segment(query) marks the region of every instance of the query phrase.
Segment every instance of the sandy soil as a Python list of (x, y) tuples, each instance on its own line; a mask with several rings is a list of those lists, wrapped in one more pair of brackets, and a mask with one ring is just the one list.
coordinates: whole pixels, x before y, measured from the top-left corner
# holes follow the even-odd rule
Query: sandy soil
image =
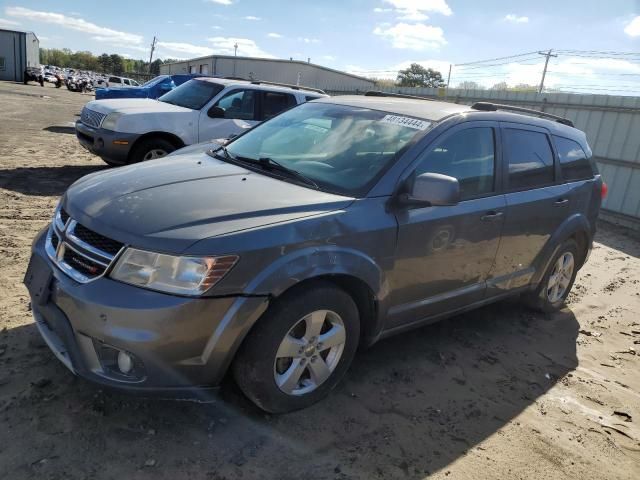
[(80, 148), (70, 126), (89, 97), (54, 88), (0, 83), (0, 479), (183, 479), (277, 479), (417, 478), (456, 479), (640, 479), (640, 340), (640, 242), (627, 232), (601, 224), (592, 258), (580, 274), (566, 310), (550, 316), (531, 313), (515, 301), (504, 302), (384, 341), (359, 355), (346, 378), (329, 398), (308, 410), (284, 416), (268, 416), (254, 409), (230, 383), (204, 404), (132, 397), (105, 391), (72, 376), (45, 347), (32, 323), (27, 293), (21, 282), (28, 261), (31, 239), (49, 221), (57, 198), (73, 180), (105, 166)]

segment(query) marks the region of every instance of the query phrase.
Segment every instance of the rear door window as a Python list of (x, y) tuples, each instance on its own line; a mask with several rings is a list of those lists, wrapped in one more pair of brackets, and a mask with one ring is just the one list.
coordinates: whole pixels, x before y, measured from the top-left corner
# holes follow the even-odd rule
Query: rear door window
[(262, 92), (262, 119), (267, 120), (271, 118), (292, 106), (296, 105), (296, 101), (294, 95), (277, 92)]
[(587, 155), (580, 145), (580, 144), (574, 141), (563, 137), (553, 136), (560, 163), (561, 170), (563, 179), (567, 181), (574, 181), (588, 179), (594, 176), (593, 166)]
[(494, 192), (495, 151), (494, 144), (494, 130), (490, 127), (479, 127), (477, 128), (468, 128), (452, 134), (429, 150), (420, 163), (416, 171), (416, 175), (427, 173), (438, 173), (456, 178), (460, 186), (461, 199), (465, 200)]
[(117, 77), (109, 77), (108, 82), (110, 83), (119, 84), (121, 83), (121, 79)]
[(537, 188), (552, 184), (554, 180), (554, 165), (553, 154), (546, 134), (537, 131), (509, 128), (504, 128), (503, 133), (503, 138), (505, 154), (508, 164), (508, 190), (515, 191)]

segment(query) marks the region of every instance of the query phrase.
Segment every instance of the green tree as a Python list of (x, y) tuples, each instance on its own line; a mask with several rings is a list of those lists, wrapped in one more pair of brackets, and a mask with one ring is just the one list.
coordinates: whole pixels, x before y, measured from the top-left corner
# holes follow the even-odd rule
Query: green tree
[(409, 87), (428, 87), (435, 88), (445, 86), (442, 75), (439, 71), (434, 70), (430, 68), (426, 68), (417, 63), (412, 63), (411, 66), (398, 72), (397, 80), (398, 86)]
[(124, 71), (124, 66), (123, 57), (117, 54), (111, 54), (110, 57), (112, 69), (112, 73), (116, 75), (121, 75)]
[(480, 90), (484, 89), (483, 87), (476, 82), (472, 81), (464, 81), (460, 83), (459, 83), (457, 87), (458, 89), (473, 90)]

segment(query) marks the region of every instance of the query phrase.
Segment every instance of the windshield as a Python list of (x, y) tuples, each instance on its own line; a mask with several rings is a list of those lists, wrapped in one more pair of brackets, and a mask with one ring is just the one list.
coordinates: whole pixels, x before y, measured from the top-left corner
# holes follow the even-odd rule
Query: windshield
[(195, 110), (199, 110), (205, 105), (217, 94), (223, 90), (224, 86), (219, 84), (208, 81), (196, 80), (190, 80), (160, 97), (158, 100), (167, 103)]
[(155, 85), (159, 83), (163, 80), (167, 78), (167, 76), (163, 75), (155, 77), (154, 78), (146, 82), (141, 86), (146, 87), (150, 87)]
[(268, 158), (311, 179), (323, 189), (351, 196), (364, 196), (402, 149), (417, 135), (431, 126), (430, 122), (363, 108), (323, 103), (306, 103), (290, 110), (256, 127), (228, 145), (226, 150), (234, 157), (255, 159)]

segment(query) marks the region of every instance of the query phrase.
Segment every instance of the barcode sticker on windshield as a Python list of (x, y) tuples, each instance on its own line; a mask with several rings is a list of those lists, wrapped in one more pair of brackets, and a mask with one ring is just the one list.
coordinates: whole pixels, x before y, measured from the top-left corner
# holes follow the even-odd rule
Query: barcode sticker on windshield
[(426, 130), (431, 124), (431, 122), (403, 116), (393, 115), (387, 115), (381, 119), (380, 122), (393, 124), (395, 125), (402, 126), (419, 130)]

